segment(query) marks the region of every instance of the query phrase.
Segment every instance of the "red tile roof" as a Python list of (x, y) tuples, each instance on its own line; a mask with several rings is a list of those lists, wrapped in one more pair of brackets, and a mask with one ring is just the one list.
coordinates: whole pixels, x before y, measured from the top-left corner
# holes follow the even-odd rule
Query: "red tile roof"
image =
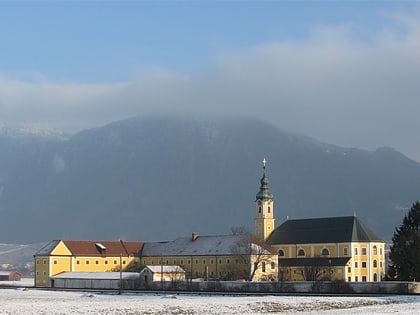
[(137, 242), (115, 241), (83, 241), (67, 240), (63, 240), (64, 243), (74, 256), (112, 256), (117, 257), (121, 255), (124, 256), (139, 256), (140, 253), (143, 247), (143, 242)]

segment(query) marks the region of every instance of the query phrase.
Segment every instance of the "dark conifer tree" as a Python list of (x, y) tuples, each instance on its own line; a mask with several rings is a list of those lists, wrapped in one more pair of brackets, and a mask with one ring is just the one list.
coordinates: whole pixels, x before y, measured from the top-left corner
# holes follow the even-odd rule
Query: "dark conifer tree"
[(404, 218), (402, 223), (399, 228), (397, 228), (392, 239), (393, 243), (390, 250), (390, 263), (388, 272), (388, 276), (391, 280), (408, 281), (420, 281), (420, 204), (418, 200), (412, 207), (408, 213)]

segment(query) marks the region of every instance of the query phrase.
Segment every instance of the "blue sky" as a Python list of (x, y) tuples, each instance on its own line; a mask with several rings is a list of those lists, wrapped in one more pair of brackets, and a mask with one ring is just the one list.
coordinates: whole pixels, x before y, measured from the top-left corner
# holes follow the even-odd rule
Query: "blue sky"
[(0, 6), (0, 122), (12, 125), (27, 124), (46, 124), (72, 132), (139, 114), (153, 113), (215, 115), (244, 115), (265, 119), (284, 129), (306, 134), (320, 140), (340, 145), (373, 149), (385, 145), (391, 146), (420, 161), (418, 143), (420, 108), (418, 102), (420, 95), (420, 5), (417, 1), (81, 1), (1, 1)]

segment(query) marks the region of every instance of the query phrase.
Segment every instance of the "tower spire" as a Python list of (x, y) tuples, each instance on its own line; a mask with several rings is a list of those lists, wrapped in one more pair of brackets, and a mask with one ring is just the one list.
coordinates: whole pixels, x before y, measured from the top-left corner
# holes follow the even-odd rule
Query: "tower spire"
[(264, 158), (262, 161), (263, 171), (263, 175), (260, 181), (260, 189), (256, 196), (256, 216), (255, 220), (256, 224), (256, 236), (265, 241), (270, 235), (274, 228), (274, 217), (273, 212), (274, 208), (273, 195), (269, 188), (269, 182), (266, 173), (267, 160)]

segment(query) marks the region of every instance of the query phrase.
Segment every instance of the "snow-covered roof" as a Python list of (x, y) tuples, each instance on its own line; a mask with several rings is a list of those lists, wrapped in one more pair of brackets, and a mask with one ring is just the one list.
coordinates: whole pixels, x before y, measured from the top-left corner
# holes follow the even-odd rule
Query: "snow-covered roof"
[(179, 266), (177, 265), (147, 265), (145, 268), (149, 269), (151, 272), (156, 273), (185, 273), (185, 270)]
[[(52, 277), (54, 279), (85, 279), (106, 280), (116, 280), (120, 279), (120, 272), (64, 272), (59, 274)], [(135, 272), (122, 272), (122, 278), (125, 279), (135, 279), (139, 278), (139, 273)]]
[(191, 237), (187, 237), (179, 238), (173, 241), (163, 242), (145, 242), (142, 253), (142, 257), (171, 256), (204, 256), (213, 255), (217, 256), (238, 255), (244, 255), (249, 254), (249, 247), (243, 246), (244, 242), (244, 238), (252, 239), (255, 245), (254, 238), (249, 235), (221, 235), (217, 236), (199, 236), (193, 240)]
[(41, 248), (40, 250), (35, 253), (35, 256), (49, 256), (50, 254), (53, 250), (59, 244), (60, 240), (52, 240)]

